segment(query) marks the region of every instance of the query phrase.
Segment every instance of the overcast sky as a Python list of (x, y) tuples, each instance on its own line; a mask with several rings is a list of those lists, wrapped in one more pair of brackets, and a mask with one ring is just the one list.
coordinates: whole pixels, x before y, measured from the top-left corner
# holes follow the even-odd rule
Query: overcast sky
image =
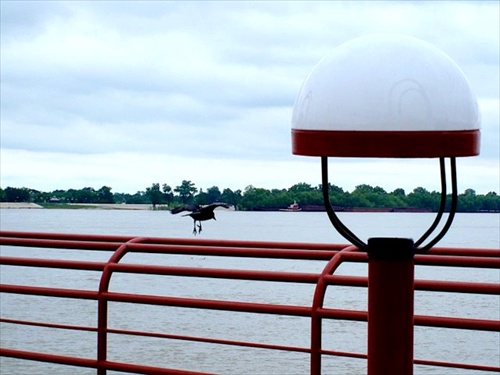
[[(449, 55), (465, 73), (478, 100), (482, 119), (482, 145), (480, 157), (458, 159), (459, 191), (471, 188), (482, 194), (492, 191), (499, 193), (499, 53), (499, 1), (361, 2), (323, 1), (194, 2), (140, 1), (11, 1), (1, 0), (1, 187), (28, 187), (44, 191), (74, 188), (111, 186), (114, 192), (136, 193), (156, 182), (177, 186), (184, 180), (191, 180), (199, 188), (217, 187), (243, 190), (249, 185), (266, 188), (287, 188), (302, 181), (317, 187), (321, 182), (319, 158), (292, 156), (290, 123), (294, 101), (304, 80), (319, 60), (342, 43), (362, 35), (385, 32), (411, 35), (431, 43)], [(439, 191), (438, 160), (358, 159), (332, 159), (330, 182), (350, 191), (363, 182), (390, 191), (400, 187), (408, 193), (418, 186)]]

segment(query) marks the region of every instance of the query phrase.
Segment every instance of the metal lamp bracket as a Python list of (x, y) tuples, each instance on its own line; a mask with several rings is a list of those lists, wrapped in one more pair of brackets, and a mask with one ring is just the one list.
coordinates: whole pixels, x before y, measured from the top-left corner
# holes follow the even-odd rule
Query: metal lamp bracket
[[(422, 253), (427, 251), (443, 238), (449, 229), (453, 221), (456, 212), (457, 204), (457, 184), (456, 161), (456, 157), (450, 157), (451, 181), (452, 189), (450, 210), (447, 219), (442, 228), (426, 245), (421, 246), (435, 231), (442, 219), (446, 204), (447, 198), (446, 170), (445, 165), (445, 157), (439, 158), (440, 166), (441, 190), (441, 195), (439, 208), (436, 216), (433, 222), (428, 229), (414, 244), (414, 249), (415, 253)], [(360, 239), (342, 223), (336, 214), (330, 201), (329, 193), (328, 162), (328, 157), (321, 156), (322, 178), (322, 190), (325, 207), (329, 218), (332, 224), (339, 233), (346, 239), (354, 245), (363, 250), (368, 250), (368, 244), (364, 242)]]

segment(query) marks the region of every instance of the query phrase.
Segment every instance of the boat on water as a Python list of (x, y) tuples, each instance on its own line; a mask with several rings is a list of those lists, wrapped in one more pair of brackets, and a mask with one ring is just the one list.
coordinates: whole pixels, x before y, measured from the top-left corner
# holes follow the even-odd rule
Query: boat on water
[(295, 200), (294, 203), (290, 205), (286, 208), (282, 209), (279, 209), (279, 211), (286, 212), (300, 212), (302, 209)]

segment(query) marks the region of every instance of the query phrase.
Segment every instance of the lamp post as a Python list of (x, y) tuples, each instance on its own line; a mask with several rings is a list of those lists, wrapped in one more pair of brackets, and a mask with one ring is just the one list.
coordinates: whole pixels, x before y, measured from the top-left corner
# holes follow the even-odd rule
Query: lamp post
[[(414, 254), (427, 251), (443, 237), (451, 225), (456, 210), (457, 196), (456, 157), (479, 155), (480, 143), (480, 117), (476, 100), (463, 73), (449, 57), (433, 46), (413, 37), (398, 35), (372, 35), (358, 38), (339, 46), (319, 62), (304, 82), (295, 103), (292, 119), (292, 153), (298, 155), (321, 157), (323, 198), (329, 219), (338, 232), (350, 242), (368, 254), (368, 375), (390, 375), (413, 374), (413, 346)], [(397, 238), (370, 238), (366, 243), (343, 224), (334, 211), (329, 196), (328, 157), (417, 158), (438, 158), (441, 178), (441, 202), (435, 220), (419, 239)], [(447, 198), (445, 158), (450, 158), (451, 182), (451, 208), (442, 229), (434, 234), (443, 217)]]

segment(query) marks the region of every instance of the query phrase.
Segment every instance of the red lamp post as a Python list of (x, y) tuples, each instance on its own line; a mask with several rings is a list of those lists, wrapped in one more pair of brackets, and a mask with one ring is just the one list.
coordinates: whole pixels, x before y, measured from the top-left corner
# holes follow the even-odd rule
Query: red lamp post
[[(411, 37), (398, 35), (373, 35), (355, 39), (340, 46), (319, 62), (304, 82), (295, 103), (292, 120), (292, 153), (298, 155), (321, 157), (323, 198), (330, 221), (341, 235), (360, 249), (367, 251), (369, 260), (368, 323), (368, 375), (413, 375), (413, 348), (414, 254), (428, 250), (443, 237), (451, 225), (456, 209), (457, 198), (456, 157), (478, 155), (480, 146), (480, 117), (476, 100), (463, 73), (447, 55), (429, 44)], [(370, 238), (366, 243), (360, 239), (339, 220), (331, 205), (328, 190), (328, 157), (419, 158), (439, 158), (441, 177), (441, 201), (439, 210), (430, 228), (417, 240), (402, 238)], [(422, 245), (434, 232), (442, 219), (447, 198), (445, 160), (450, 157), (452, 191), (450, 212), (442, 228), (427, 244)]]

